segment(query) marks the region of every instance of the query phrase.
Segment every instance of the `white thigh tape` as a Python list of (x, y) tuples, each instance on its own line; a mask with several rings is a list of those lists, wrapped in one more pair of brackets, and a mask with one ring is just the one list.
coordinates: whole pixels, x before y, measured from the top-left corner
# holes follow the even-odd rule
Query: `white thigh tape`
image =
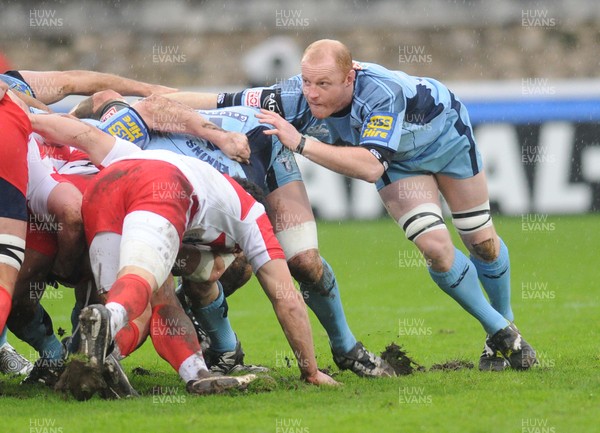
[(224, 269), (227, 269), (235, 259), (235, 255), (228, 253), (222, 254), (218, 254), (208, 251), (200, 251), (201, 257), (198, 265), (192, 274), (182, 277), (188, 280), (195, 282), (204, 282), (209, 281), (212, 273), (215, 262), (215, 256), (220, 256), (224, 263)]
[(172, 268), (179, 250), (180, 240), (176, 228), (165, 218), (150, 211), (136, 211), (126, 215), (123, 226), (120, 253), (120, 261), (119, 270), (127, 266), (136, 266), (152, 273), (159, 287), (164, 283)]
[(25, 240), (17, 236), (8, 234), (0, 234), (0, 263), (8, 265), (14, 268), (18, 271), (21, 267), (24, 258), (25, 244)]
[(471, 209), (463, 211), (452, 213), (452, 222), (460, 234), (467, 234), (476, 232), (486, 228), (492, 226), (492, 217), (491, 219), (489, 200), (484, 203)]
[(287, 260), (302, 252), (312, 249), (318, 249), (318, 243), (316, 222), (312, 221), (308, 221), (292, 228), (276, 233), (276, 237), (281, 245)]
[(94, 237), (90, 245), (89, 250), (90, 263), (97, 288), (100, 293), (108, 292), (116, 280), (119, 269), (119, 256), (121, 240), (121, 235), (110, 232), (101, 232)]
[(446, 229), (442, 216), (442, 211), (438, 205), (431, 203), (426, 203), (417, 206), (405, 214), (399, 219), (398, 223), (405, 232), (406, 236), (410, 241), (414, 241), (423, 234), (435, 230), (442, 229)]

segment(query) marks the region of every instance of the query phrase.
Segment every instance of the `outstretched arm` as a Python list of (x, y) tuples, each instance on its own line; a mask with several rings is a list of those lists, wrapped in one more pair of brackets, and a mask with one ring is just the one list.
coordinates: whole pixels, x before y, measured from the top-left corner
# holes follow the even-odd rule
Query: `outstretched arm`
[(262, 109), (256, 115), (260, 123), (266, 123), (274, 127), (263, 132), (267, 135), (276, 135), (284, 146), (293, 151), (297, 151), (310, 160), (324, 167), (343, 175), (374, 183), (384, 174), (384, 166), (368, 149), (358, 146), (336, 146), (321, 142), (313, 138), (305, 137), (296, 130), (296, 128), (278, 114)]
[(51, 144), (72, 146), (84, 151), (89, 155), (90, 161), (96, 165), (100, 166), (102, 162), (115, 145), (116, 138), (102, 131), (71, 116), (55, 114), (30, 114), (29, 116), (33, 130), (41, 135)]
[(300, 294), (295, 288), (286, 263), (284, 259), (276, 259), (268, 262), (258, 269), (256, 275), (265, 292), (271, 301), (277, 317), (288, 341), (297, 359), (298, 365), (301, 371), (302, 378), (307, 382), (318, 385), (324, 384), (331, 385), (338, 384), (332, 378), (318, 370), (313, 345), (312, 333), (305, 304)]
[(188, 106), (194, 109), (213, 109), (217, 108), (217, 100), (218, 94), (213, 93), (191, 92), (176, 92), (174, 93), (165, 94), (164, 96), (172, 100), (179, 102)]
[(250, 149), (246, 135), (238, 132), (228, 132), (217, 126), (189, 107), (183, 104), (159, 95), (153, 95), (132, 105), (148, 125), (149, 129), (165, 132), (182, 133), (196, 136), (209, 141), (221, 149), (229, 158), (242, 163), (249, 163)]
[(102, 90), (111, 89), (127, 96), (148, 96), (152, 94), (174, 93), (177, 89), (164, 86), (151, 84), (130, 79), (111, 74), (81, 70), (72, 70), (70, 71), (19, 71), (25, 80), (35, 92), (37, 99), (46, 104), (51, 104), (60, 100), (69, 95), (89, 95)]

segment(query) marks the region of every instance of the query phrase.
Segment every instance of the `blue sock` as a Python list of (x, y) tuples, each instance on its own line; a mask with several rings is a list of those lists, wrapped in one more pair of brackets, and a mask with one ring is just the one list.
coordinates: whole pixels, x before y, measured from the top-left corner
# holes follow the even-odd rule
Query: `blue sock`
[(344, 354), (353, 349), (357, 341), (350, 329), (346, 320), (336, 279), (332, 269), (325, 259), (321, 257), (323, 264), (323, 275), (318, 283), (300, 283), (300, 288), (306, 303), (311, 309), (327, 332), (332, 351), (337, 354)]
[(219, 294), (216, 300), (204, 307), (198, 308), (191, 308), (191, 310), (200, 325), (210, 338), (211, 342), (210, 348), (215, 351), (221, 353), (235, 350), (237, 339), (227, 316), (228, 310), (228, 305), (223, 292), (223, 287), (218, 281)]
[(38, 304), (33, 317), (31, 321), (21, 327), (15, 328), (11, 327), (11, 331), (19, 338), (27, 343), (36, 350), (38, 351), (40, 357), (49, 360), (60, 360), (63, 356), (63, 346), (54, 334), (52, 320), (41, 304)]
[(6, 326), (5, 326), (1, 334), (0, 335), (0, 347), (2, 347), (6, 342), (7, 344), (7, 334), (8, 330)]
[(491, 336), (501, 329), (505, 328), (508, 324), (505, 318), (497, 311), (492, 307), (485, 297), (480, 287), (475, 267), (461, 251), (455, 248), (455, 255), (454, 262), (451, 269), (447, 272), (437, 272), (429, 269), (430, 275), (440, 288), (455, 300), (468, 312), (473, 316), (480, 321), (486, 332)]
[(508, 250), (501, 238), (500, 241), (500, 253), (496, 260), (490, 263), (481, 261), (472, 256), (470, 258), (477, 270), (478, 276), (490, 300), (492, 307), (505, 317), (509, 321), (514, 321), (514, 315), (510, 303), (511, 290), (510, 281), (510, 263)]

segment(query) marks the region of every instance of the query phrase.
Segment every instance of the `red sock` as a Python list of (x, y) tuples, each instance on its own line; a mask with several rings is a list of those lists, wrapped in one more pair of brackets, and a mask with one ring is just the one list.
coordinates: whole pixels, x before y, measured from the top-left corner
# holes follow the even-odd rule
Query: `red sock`
[(150, 333), (153, 344), (158, 354), (165, 360), (178, 372), (181, 365), (186, 359), (197, 352), (201, 351), (201, 347), (191, 321), (180, 307), (164, 305), (158, 305), (153, 308), (150, 329)]
[(152, 290), (149, 283), (143, 278), (134, 274), (126, 274), (118, 279), (113, 285), (108, 293), (106, 304), (113, 302), (117, 303), (123, 306), (127, 313), (127, 318), (130, 322), (134, 320), (142, 314), (146, 308), (150, 300), (152, 294)]
[(4, 328), (11, 309), (12, 303), (12, 297), (8, 291), (4, 287), (0, 286), (0, 333)]
[(118, 332), (115, 338), (115, 341), (119, 349), (121, 355), (125, 357), (132, 353), (136, 348), (138, 344), (139, 338), (139, 330), (137, 326), (134, 322), (130, 322)]

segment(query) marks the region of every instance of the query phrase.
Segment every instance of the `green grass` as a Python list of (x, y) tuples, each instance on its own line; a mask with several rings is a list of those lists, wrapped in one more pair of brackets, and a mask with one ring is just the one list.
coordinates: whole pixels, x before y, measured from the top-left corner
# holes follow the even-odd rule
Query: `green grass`
[[(178, 376), (155, 353), (149, 342), (123, 363), (133, 383), (145, 396), (134, 401), (103, 401), (96, 398), (82, 403), (63, 398), (44, 388), (22, 388), (14, 378), (0, 377), (1, 432), (177, 432), (199, 431), (295, 433), (362, 432), (530, 432), (560, 433), (596, 431), (600, 388), (600, 352), (598, 344), (598, 310), (600, 303), (596, 269), (597, 247), (600, 242), (598, 216), (548, 218), (549, 224), (535, 231), (525, 230), (520, 218), (495, 218), (496, 224), (511, 252), (514, 308), (518, 327), (538, 351), (542, 366), (528, 372), (481, 373), (475, 369), (450, 372), (427, 372), (389, 379), (365, 380), (346, 372), (334, 376), (345, 385), (339, 388), (317, 388), (299, 382), (297, 369), (285, 367), (285, 357), (292, 355), (267, 301), (255, 281), (229, 299), (231, 320), (244, 346), (247, 362), (271, 366), (280, 385), (269, 393), (202, 397), (188, 396)], [(402, 345), (416, 361), (425, 366), (454, 359), (477, 361), (485, 334), (479, 325), (433, 284), (408, 241), (390, 219), (375, 222), (319, 223), (321, 251), (336, 270), (348, 319), (355, 334), (370, 350), (382, 351), (392, 340)], [(57, 327), (68, 328), (70, 292), (60, 288), (63, 299), (45, 299)], [(311, 316), (319, 365), (335, 371), (324, 331)], [(12, 337), (11, 342), (23, 353), (32, 357), (29, 348)], [(133, 375), (131, 370), (139, 365), (150, 371), (148, 376)], [(151, 394), (156, 385), (161, 394)]]

